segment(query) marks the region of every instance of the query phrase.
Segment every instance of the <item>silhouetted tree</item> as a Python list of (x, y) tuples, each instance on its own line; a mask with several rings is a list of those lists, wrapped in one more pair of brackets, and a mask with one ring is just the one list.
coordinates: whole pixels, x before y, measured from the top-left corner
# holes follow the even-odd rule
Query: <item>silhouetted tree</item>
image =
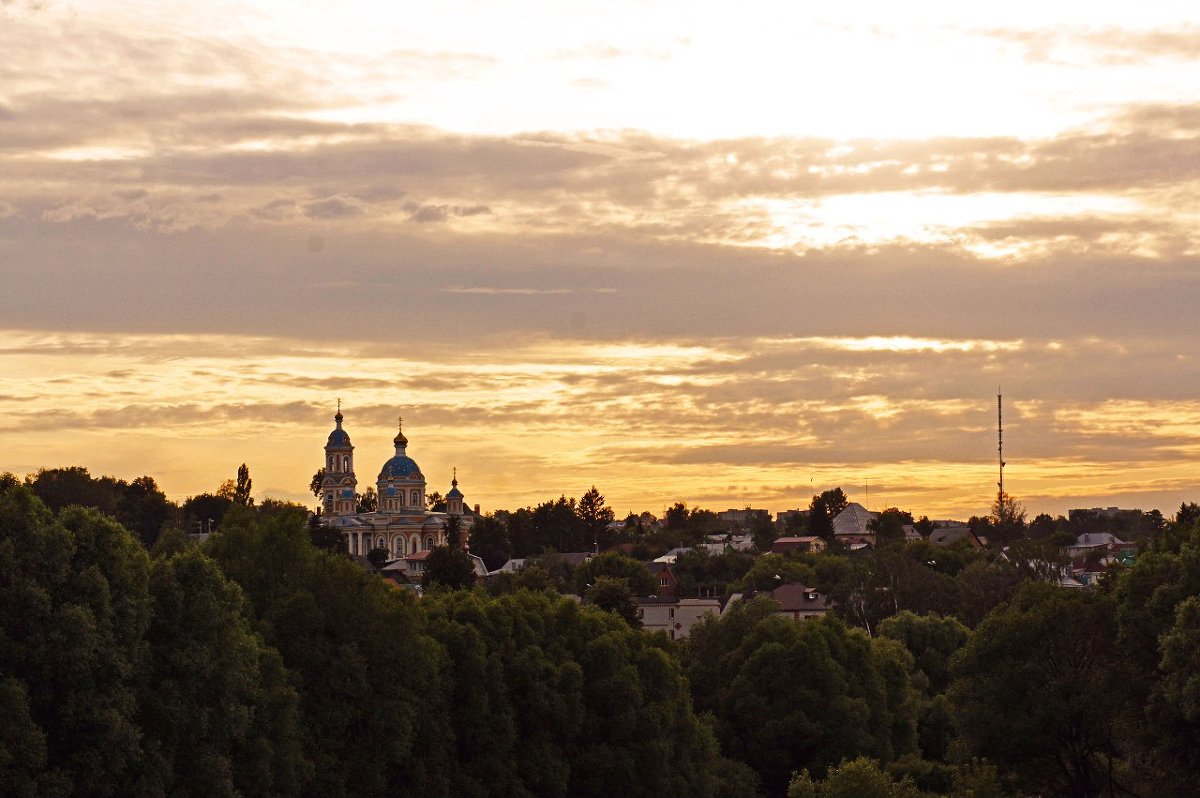
[(439, 588), (453, 590), (473, 587), (476, 580), (473, 561), (468, 554), (456, 546), (438, 546), (431, 550), (425, 562), (425, 569), (422, 575), (422, 585), (427, 588)]
[(356, 495), (356, 512), (361, 513), (367, 513), (376, 512), (378, 505), (378, 498), (374, 488), (372, 486), (368, 486), (362, 493)]
[(254, 505), (254, 500), (251, 495), (252, 483), (247, 465), (244, 463), (238, 468), (236, 484), (232, 498), (235, 505), (246, 507), (250, 507)]

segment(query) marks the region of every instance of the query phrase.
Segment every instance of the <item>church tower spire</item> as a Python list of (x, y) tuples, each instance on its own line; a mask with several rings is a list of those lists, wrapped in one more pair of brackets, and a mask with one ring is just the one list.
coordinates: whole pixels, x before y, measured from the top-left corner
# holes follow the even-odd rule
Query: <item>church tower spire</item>
[(342, 427), (343, 417), (340, 400), (338, 399), (334, 430), (329, 435), (325, 449), (324, 475), (321, 485), (323, 512), (327, 515), (341, 516), (354, 514), (356, 510), (356, 498), (357, 480), (354, 472), (353, 449), (348, 433)]
[(457, 470), (456, 466), (453, 470), (452, 483), (451, 489), (446, 495), (447, 506), (446, 510), (448, 514), (461, 516), (463, 512), (464, 495), (458, 489)]

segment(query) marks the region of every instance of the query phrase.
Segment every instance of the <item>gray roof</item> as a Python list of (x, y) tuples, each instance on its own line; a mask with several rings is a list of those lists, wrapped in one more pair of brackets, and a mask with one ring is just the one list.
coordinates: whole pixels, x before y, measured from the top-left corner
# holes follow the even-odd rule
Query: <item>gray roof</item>
[(799, 610), (814, 611), (823, 611), (829, 609), (829, 600), (814, 588), (796, 583), (782, 585), (771, 592), (771, 597), (780, 604), (781, 610), (790, 612)]
[(833, 527), (836, 535), (859, 535), (867, 533), (868, 523), (877, 516), (877, 513), (870, 512), (859, 503), (851, 502), (833, 519)]

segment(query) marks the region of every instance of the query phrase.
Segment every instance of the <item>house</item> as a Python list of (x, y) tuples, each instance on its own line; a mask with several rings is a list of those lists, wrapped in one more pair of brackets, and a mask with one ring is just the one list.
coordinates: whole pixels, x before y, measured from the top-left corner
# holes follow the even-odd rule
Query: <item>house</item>
[(745, 534), (714, 534), (707, 537), (707, 544), (701, 544), (713, 554), (721, 554), (730, 549), (743, 552), (751, 550), (754, 546), (752, 536)]
[(655, 563), (666, 563), (671, 564), (675, 563), (680, 555), (687, 554), (694, 550), (694, 547), (677, 547), (670, 550), (664, 554), (654, 559)]
[(806, 523), (810, 512), (810, 510), (792, 509), (777, 512), (775, 522), (780, 529), (787, 529), (790, 523), (801, 527)]
[(488, 576), (497, 576), (504, 573), (516, 573), (520, 571), (524, 568), (527, 558), (511, 558), (494, 571), (489, 572)]
[(1108, 562), (1085, 559), (1076, 559), (1070, 564), (1070, 576), (1083, 585), (1088, 586), (1097, 584), (1108, 567)]
[[(387, 578), (401, 577), (411, 583), (420, 583), (425, 570), (426, 562), (432, 550), (425, 549), (394, 560), (386, 564), (381, 570), (381, 575)], [(489, 573), (483, 561), (480, 557), (468, 553), (474, 567), (474, 572), (477, 579), (485, 579)]]
[(693, 625), (706, 615), (721, 616), (723, 609), (723, 603), (716, 598), (678, 599), (672, 597), (652, 596), (638, 598), (638, 616), (641, 620), (644, 629), (651, 631), (663, 631), (672, 639), (683, 639), (687, 637)]
[(658, 586), (656, 595), (666, 597), (674, 597), (675, 593), (676, 579), (671, 567), (673, 563), (654, 561), (646, 564), (647, 569), (656, 580)]
[(832, 521), (835, 536), (839, 537), (852, 535), (857, 536), (873, 535), (869, 528), (870, 522), (878, 517), (877, 513), (870, 512), (862, 505), (856, 502), (850, 502)]
[(1119, 551), (1136, 549), (1136, 544), (1126, 542), (1109, 533), (1083, 533), (1078, 536), (1074, 544), (1064, 547), (1064, 553), (1072, 559), (1100, 553), (1107, 554)]
[(836, 542), (852, 553), (857, 552), (871, 552), (874, 548), (875, 539), (873, 535), (846, 535), (836, 538)]
[(929, 542), (937, 546), (948, 546), (964, 542), (968, 547), (981, 548), (986, 545), (983, 539), (976, 535), (969, 526), (962, 525), (958, 526), (942, 527), (933, 529), (929, 537)]
[(814, 536), (807, 536), (803, 537), (784, 537), (778, 538), (771, 544), (771, 553), (781, 554), (790, 551), (797, 551), (811, 553), (818, 553), (825, 550), (826, 544), (822, 538)]
[(771, 598), (777, 602), (780, 608), (777, 614), (795, 621), (803, 621), (813, 618), (824, 617), (830, 608), (830, 600), (814, 588), (796, 583), (782, 585), (771, 592)]

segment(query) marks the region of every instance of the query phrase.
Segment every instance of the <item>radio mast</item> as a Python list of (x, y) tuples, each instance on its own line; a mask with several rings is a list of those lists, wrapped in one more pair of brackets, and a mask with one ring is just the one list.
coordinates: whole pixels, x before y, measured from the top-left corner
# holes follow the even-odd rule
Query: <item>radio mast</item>
[(998, 493), (998, 501), (997, 506), (998, 512), (1002, 514), (1004, 510), (1005, 499), (1003, 477), (1005, 462), (1003, 456), (1003, 438), (1002, 415), (1002, 394), (998, 387), (997, 401), (998, 423), (997, 422), (998, 442), (998, 454), (999, 470)]

